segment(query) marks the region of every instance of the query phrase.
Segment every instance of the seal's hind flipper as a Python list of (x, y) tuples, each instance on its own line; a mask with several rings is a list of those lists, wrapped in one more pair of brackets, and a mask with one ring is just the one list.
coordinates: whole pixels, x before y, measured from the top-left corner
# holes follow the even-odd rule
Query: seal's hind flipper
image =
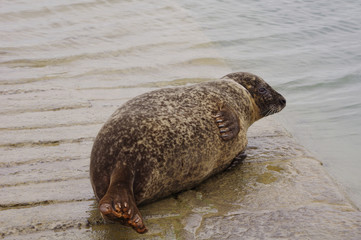
[(222, 104), (213, 116), (218, 127), (221, 138), (226, 141), (230, 140), (237, 136), (240, 130), (239, 120), (238, 120), (237, 116), (234, 111), (230, 108)]
[(135, 201), (132, 187), (133, 183), (133, 176), (125, 171), (124, 170), (125, 174), (120, 174), (123, 172), (119, 169), (113, 172), (111, 177), (111, 181), (107, 192), (104, 197), (100, 200), (99, 205), (99, 209), (103, 218), (114, 222), (119, 222), (125, 225), (131, 226), (135, 230), (139, 233), (143, 233), (147, 232), (147, 228), (145, 226), (140, 212), (137, 206)]

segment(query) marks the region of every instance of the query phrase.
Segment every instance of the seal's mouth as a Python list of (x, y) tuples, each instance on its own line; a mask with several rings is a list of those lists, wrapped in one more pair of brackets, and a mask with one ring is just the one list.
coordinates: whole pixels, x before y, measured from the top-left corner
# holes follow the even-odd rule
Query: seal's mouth
[(282, 105), (270, 105), (270, 108), (263, 112), (262, 113), (263, 117), (266, 117), (279, 112), (286, 106), (286, 101), (284, 101)]

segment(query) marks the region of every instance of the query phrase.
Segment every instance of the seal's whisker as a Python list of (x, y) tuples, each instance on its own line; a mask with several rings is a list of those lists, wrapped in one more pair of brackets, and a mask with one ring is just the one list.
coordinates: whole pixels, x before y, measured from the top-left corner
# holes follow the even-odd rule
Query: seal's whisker
[(272, 114), (272, 109), (271, 109), (265, 114), (265, 118), (266, 117)]

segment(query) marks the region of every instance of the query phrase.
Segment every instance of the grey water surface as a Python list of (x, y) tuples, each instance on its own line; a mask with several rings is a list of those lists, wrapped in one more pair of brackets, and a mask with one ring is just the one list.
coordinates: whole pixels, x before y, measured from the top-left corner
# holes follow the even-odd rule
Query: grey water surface
[(319, 1), (269, 1), (265, 0), (255, 1), (248, 0), (242, 1), (233, 0), (223, 1), (182, 1), (183, 5), (215, 45), (232, 69), (257, 73), (270, 82), (281, 92), (285, 95), (288, 101), (288, 106), (282, 115), (284, 123), (296, 138), (321, 160), (330, 172), (343, 187), (359, 207), (361, 207), (361, 23), (361, 2), (356, 0), (336, 1), (323, 0)]

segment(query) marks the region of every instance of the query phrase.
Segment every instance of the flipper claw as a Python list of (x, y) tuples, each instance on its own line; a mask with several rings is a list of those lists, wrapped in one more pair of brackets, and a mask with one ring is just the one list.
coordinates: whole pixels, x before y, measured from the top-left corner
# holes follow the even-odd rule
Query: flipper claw
[(230, 140), (237, 136), (240, 130), (240, 127), (238, 118), (234, 111), (230, 108), (226, 106), (222, 105), (213, 116), (218, 127), (221, 138), (226, 141)]
[(105, 220), (109, 220), (113, 222), (119, 222), (126, 225), (130, 226), (139, 233), (146, 233), (147, 229), (144, 224), (139, 210), (138, 209), (131, 191), (125, 187), (120, 190), (115, 194), (111, 191), (102, 198), (99, 203), (99, 209), (102, 215)]

